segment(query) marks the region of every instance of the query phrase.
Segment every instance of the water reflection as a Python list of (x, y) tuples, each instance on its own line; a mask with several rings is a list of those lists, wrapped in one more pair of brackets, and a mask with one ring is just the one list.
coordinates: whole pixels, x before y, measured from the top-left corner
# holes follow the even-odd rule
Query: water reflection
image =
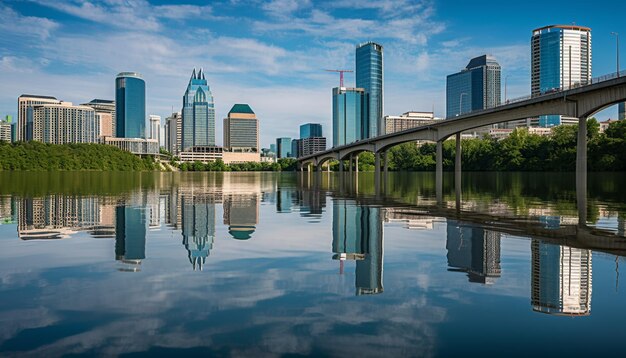
[[(0, 240), (3, 302), (22, 302), (14, 307), (0, 302), (0, 352), (29, 350), (30, 330), (45, 338), (45, 326), (88, 325), (71, 312), (90, 312), (95, 322), (87, 334), (104, 335), (116, 341), (131, 321), (152, 329), (155, 340), (128, 351), (147, 351), (149, 346), (164, 344), (173, 348), (214, 345), (207, 355), (236, 345), (242, 349), (227, 353), (338, 355), (360, 352), (381, 355), (391, 349), (398, 355), (412, 355), (419, 345), (425, 355), (441, 353), (441, 346), (453, 347), (456, 340), (442, 333), (452, 323), (468, 335), (479, 319), (489, 327), (502, 327), (504, 317), (528, 324), (548, 315), (579, 317), (575, 322), (592, 322), (595, 315), (604, 322), (611, 319), (603, 305), (619, 306), (622, 293), (607, 290), (607, 261), (620, 260), (626, 253), (624, 204), (607, 200), (611, 192), (596, 193), (588, 208), (590, 226), (579, 225), (570, 196), (553, 200), (521, 183), (520, 196), (482, 188), (479, 181), (465, 193), (459, 211), (450, 192), (444, 190), (444, 205), (437, 205), (429, 180), (389, 179), (388, 191), (373, 193), (371, 177), (342, 178), (324, 173), (322, 177), (232, 174), (173, 175), (150, 179), (147, 186), (105, 194), (50, 193), (33, 195), (0, 193), (0, 230), (9, 227), (12, 231), (8, 240)], [(26, 311), (47, 321), (16, 325)], [(117, 344), (113, 350), (82, 351), (76, 347), (76, 353), (128, 352), (126, 344)], [(543, 321), (553, 332), (570, 327), (559, 321)], [(23, 253), (30, 249), (44, 249), (50, 261)], [(103, 251), (105, 263), (91, 262), (90, 252)], [(591, 309), (593, 271), (596, 271), (594, 313)], [(527, 333), (537, 339), (540, 328), (534, 325)], [(39, 270), (23, 264), (38, 260)], [(211, 343), (202, 342), (198, 337), (211, 337)], [(265, 350), (248, 349), (262, 344)], [(30, 312), (33, 306), (46, 308)], [(619, 309), (611, 311), (623, 318)]]

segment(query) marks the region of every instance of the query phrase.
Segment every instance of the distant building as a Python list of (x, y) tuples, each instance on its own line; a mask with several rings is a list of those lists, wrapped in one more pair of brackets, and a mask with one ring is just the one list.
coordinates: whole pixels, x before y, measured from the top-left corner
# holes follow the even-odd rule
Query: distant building
[(259, 122), (255, 114), (248, 104), (234, 104), (224, 121), (224, 147), (226, 151), (237, 152), (249, 152), (256, 153), (260, 152), (259, 133)]
[(146, 118), (146, 105), (145, 96), (146, 90), (145, 83), (140, 74), (135, 72), (122, 72), (117, 75), (116, 80), (115, 123), (116, 126), (115, 137), (122, 138), (146, 138), (145, 124)]
[(440, 119), (435, 119), (433, 112), (423, 112), (409, 111), (411, 112), (406, 112), (399, 116), (385, 116), (384, 119), (385, 129), (384, 133), (387, 134), (393, 133), (434, 123)]
[(0, 121), (0, 141), (8, 142), (12, 142), (12, 123), (4, 121)]
[(333, 147), (344, 145), (363, 139), (367, 138), (369, 123), (367, 122), (370, 118), (368, 110), (368, 95), (363, 88), (339, 88), (333, 88)]
[(183, 98), (182, 121), (182, 134), (181, 151), (193, 146), (208, 146), (215, 145), (215, 110), (213, 97), (204, 74), (201, 68), (197, 73), (194, 68)]
[(295, 158), (298, 158), (303, 155), (300, 153), (302, 152), (300, 147), (301, 145), (302, 140), (300, 139), (292, 139), (291, 144), (291, 156)]
[(276, 154), (277, 152), (277, 144), (273, 143), (275, 144), (270, 144), (269, 151)]
[(383, 47), (379, 44), (372, 42), (357, 45), (355, 57), (356, 63), (356, 88), (363, 88), (367, 96), (365, 99), (368, 110), (364, 115), (362, 138), (370, 138), (382, 134), (383, 126), (383, 109), (384, 101), (383, 90), (384, 86), (383, 81)]
[(154, 139), (158, 141), (160, 146), (160, 133), (161, 121), (161, 117), (157, 115), (150, 115), (149, 117), (150, 131), (149, 135), (149, 139)]
[(276, 149), (277, 157), (278, 159), (283, 158), (293, 157), (292, 153), (291, 152), (292, 149), (291, 144), (291, 138), (287, 137), (283, 137), (281, 138), (277, 138), (276, 141)]
[(100, 135), (100, 125), (96, 116), (93, 108), (84, 106), (75, 106), (70, 102), (61, 102), (58, 104), (52, 104), (30, 105), (27, 111), (27, 132), (26, 140), (32, 140), (47, 143), (57, 144), (78, 143), (98, 143)]
[(619, 121), (617, 120), (609, 119), (605, 121), (599, 123), (600, 127), (599, 131), (600, 133), (604, 133), (609, 127), (612, 123), (615, 123)]
[(591, 250), (582, 249), (546, 243), (533, 239), (531, 243), (532, 267), (531, 278), (531, 303), (534, 311), (554, 315), (585, 316), (590, 315), (592, 290), (592, 254)]
[(232, 152), (228, 151), (223, 153), (222, 161), (226, 164), (239, 164), (243, 163), (252, 162), (258, 163), (261, 162), (261, 153), (257, 152)]
[(186, 150), (178, 153), (180, 160), (184, 162), (193, 162), (198, 161), (204, 163), (214, 162), (218, 160), (223, 160), (223, 148), (218, 146), (195, 146), (186, 149)]
[(80, 105), (90, 107), (95, 110), (95, 114), (100, 124), (100, 137), (110, 137), (115, 136), (115, 101), (112, 100), (94, 99), (87, 103), (82, 104)]
[(618, 106), (618, 120), (626, 120), (626, 102), (620, 102)]
[(136, 138), (127, 138), (107, 137), (103, 139), (104, 144), (115, 146), (122, 150), (127, 151), (133, 154), (140, 155), (154, 155), (159, 154), (159, 144), (157, 140), (150, 139)]
[(28, 109), (34, 105), (51, 104), (59, 104), (62, 102), (54, 97), (23, 94), (18, 97), (18, 117), (17, 126), (15, 131), (16, 141), (25, 141), (33, 137), (32, 128), (28, 126)]
[(177, 156), (181, 152), (182, 130), (182, 116), (180, 112), (176, 113), (172, 113), (171, 116), (166, 118), (165, 123), (165, 147), (172, 155)]
[(313, 123), (308, 123), (306, 124), (300, 125), (300, 139), (308, 138), (313, 137), (322, 137), (322, 128), (321, 124)]
[(446, 117), (449, 118), (462, 114), (481, 109), (492, 108), (500, 104), (501, 100), (501, 67), (493, 57), (488, 55), (484, 55), (471, 59), (467, 66), (460, 72), (447, 76), (446, 89)]
[[(573, 25), (552, 25), (533, 30), (531, 42), (531, 95), (536, 96), (546, 93), (588, 84), (591, 82), (592, 64), (591, 28)], [(539, 117), (539, 125), (543, 127), (550, 127), (562, 124), (573, 124), (578, 122), (577, 118), (564, 117), (557, 115), (548, 115)]]
[(316, 153), (321, 152), (326, 150), (326, 145), (327, 145), (325, 137), (311, 137), (307, 138), (301, 139), (298, 142), (298, 157), (311, 155)]

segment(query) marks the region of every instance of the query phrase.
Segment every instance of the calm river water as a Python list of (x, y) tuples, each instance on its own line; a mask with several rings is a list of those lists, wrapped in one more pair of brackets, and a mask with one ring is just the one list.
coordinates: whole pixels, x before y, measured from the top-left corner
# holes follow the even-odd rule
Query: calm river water
[(0, 356), (120, 355), (135, 356), (180, 356), (187, 353), (215, 356), (553, 356), (622, 356), (626, 316), (626, 210), (626, 174), (589, 174), (585, 217), (579, 217), (573, 173), (464, 173), (461, 197), (455, 195), (452, 174), (445, 174), (442, 199), (435, 199), (434, 173), (391, 173), (376, 191), (373, 174), (285, 173), (0, 173)]

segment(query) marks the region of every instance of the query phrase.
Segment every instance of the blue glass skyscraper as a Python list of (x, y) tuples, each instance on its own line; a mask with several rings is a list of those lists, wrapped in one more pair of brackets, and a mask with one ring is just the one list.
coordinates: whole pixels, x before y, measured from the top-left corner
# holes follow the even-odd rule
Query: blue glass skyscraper
[(484, 55), (471, 59), (465, 69), (457, 73), (447, 76), (446, 87), (446, 117), (449, 118), (461, 114), (488, 108), (492, 108), (500, 104), (501, 98), (501, 68), (494, 58), (488, 55)]
[(145, 83), (140, 74), (133, 72), (123, 72), (118, 74), (116, 78), (115, 125), (115, 135), (119, 138), (146, 138), (145, 120), (146, 121)]
[(383, 105), (384, 101), (383, 92), (383, 46), (373, 42), (368, 42), (363, 44), (358, 45), (356, 51), (356, 88), (363, 88), (368, 95), (368, 116), (363, 131), (363, 138), (370, 138), (381, 134), (384, 129), (383, 120)]
[(321, 124), (312, 123), (308, 123), (300, 126), (300, 139), (302, 139), (314, 137), (322, 137), (322, 128)]
[(198, 72), (194, 69), (187, 88), (183, 97), (182, 122), (182, 136), (181, 151), (193, 146), (202, 146), (215, 145), (215, 110), (213, 97), (204, 74), (201, 68)]
[[(591, 28), (573, 25), (553, 25), (533, 30), (531, 41), (531, 95), (535, 96), (554, 91), (571, 88), (590, 83), (592, 71), (591, 64)], [(578, 123), (576, 118), (562, 118), (560, 115), (548, 114), (539, 118), (539, 125), (545, 127), (555, 126), (564, 123)]]
[(618, 108), (618, 120), (626, 120), (626, 102), (621, 102), (623, 103), (619, 103)]
[(339, 146), (351, 143), (362, 139), (367, 138), (367, 130), (369, 117), (368, 104), (368, 96), (364, 89), (360, 88), (348, 88), (343, 87), (339, 88), (333, 88), (333, 147)]
[(276, 141), (277, 158), (282, 158), (293, 157), (291, 150), (291, 142), (292, 142), (291, 138), (287, 137), (283, 137), (281, 138), (277, 138)]

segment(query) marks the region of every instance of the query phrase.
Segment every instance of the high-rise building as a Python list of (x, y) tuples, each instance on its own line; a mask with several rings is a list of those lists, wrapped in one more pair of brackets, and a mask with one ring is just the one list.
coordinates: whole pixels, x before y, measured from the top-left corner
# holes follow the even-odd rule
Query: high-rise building
[(447, 118), (477, 110), (495, 107), (501, 103), (501, 67), (493, 57), (488, 55), (484, 55), (471, 59), (467, 66), (460, 72), (447, 76), (446, 91), (446, 114)]
[(457, 221), (451, 220), (447, 220), (447, 239), (446, 244), (448, 264), (450, 271), (459, 271), (467, 273), (469, 281), (485, 284), (491, 284), (495, 282), (495, 279), (501, 276), (500, 243), (500, 234), (496, 232), (477, 227), (462, 226)]
[(78, 143), (94, 143), (98, 142), (100, 134), (100, 125), (96, 116), (93, 108), (85, 106), (75, 106), (70, 102), (61, 102), (58, 104), (52, 104), (30, 105), (27, 111), (27, 132), (26, 140), (31, 140), (55, 144)]
[(32, 105), (51, 104), (59, 104), (62, 102), (54, 97), (22, 94), (18, 99), (18, 118), (16, 130), (16, 141), (26, 141), (28, 137), (32, 137), (32, 127), (28, 127), (28, 110)]
[(177, 155), (181, 152), (182, 128), (182, 115), (179, 111), (166, 118), (165, 123), (165, 146), (168, 151), (173, 155)]
[(351, 143), (369, 137), (366, 135), (368, 126), (367, 122), (370, 117), (368, 114), (368, 95), (363, 88), (351, 88), (339, 87), (333, 89), (333, 147), (335, 147)]
[(238, 152), (260, 152), (259, 137), (259, 122), (255, 114), (248, 104), (235, 104), (224, 119), (224, 147), (227, 151)]
[(302, 141), (301, 139), (292, 139), (291, 144), (291, 152), (290, 152), (292, 157), (297, 158), (303, 155), (301, 153), (301, 148), (300, 148)]
[(95, 110), (95, 114), (100, 124), (100, 137), (110, 137), (115, 136), (115, 101), (112, 100), (94, 99), (87, 103), (86, 103), (80, 105), (90, 107)]
[(620, 102), (618, 106), (618, 120), (626, 120), (626, 102)]
[(276, 138), (276, 150), (277, 158), (284, 158), (293, 157), (291, 150), (291, 138), (287, 137)]
[(326, 150), (326, 137), (307, 137), (309, 138), (298, 139), (298, 157), (311, 155), (316, 153), (321, 152)]
[(333, 259), (341, 261), (340, 270), (343, 270), (343, 260), (356, 260), (355, 280), (356, 295), (383, 293), (383, 226), (380, 208), (359, 206), (352, 201), (344, 200), (333, 200), (333, 241), (332, 245)]
[(149, 120), (150, 128), (149, 139), (156, 139), (159, 143), (160, 144), (160, 135), (161, 121), (161, 117), (157, 115), (149, 115)]
[(308, 123), (306, 124), (300, 125), (300, 139), (308, 138), (313, 137), (321, 137), (323, 136), (322, 131), (322, 126), (321, 124), (313, 123)]
[(139, 73), (131, 72), (122, 72), (117, 75), (116, 80), (115, 120), (115, 137), (122, 138), (146, 138), (145, 124), (146, 120), (146, 104), (145, 97), (146, 89), (144, 81)]
[(368, 110), (363, 128), (363, 138), (370, 138), (382, 134), (383, 126), (383, 107), (384, 103), (383, 88), (383, 47), (379, 44), (372, 42), (367, 42), (357, 46), (356, 51), (356, 88), (363, 88), (368, 95), (367, 99), (367, 106)]
[(213, 97), (202, 69), (197, 72), (194, 68), (183, 98), (182, 121), (182, 134), (181, 151), (194, 146), (215, 146), (215, 110)]
[(12, 124), (9, 122), (4, 121), (0, 121), (0, 141), (8, 142), (12, 142)]
[[(546, 93), (588, 84), (591, 80), (592, 70), (591, 28), (573, 25), (552, 25), (533, 30), (531, 41), (531, 95), (536, 96)], [(548, 115), (539, 117), (539, 126), (548, 127), (564, 124), (577, 123), (578, 119), (563, 117), (556, 115)]]
[(533, 239), (531, 243), (532, 266), (531, 285), (532, 289), (531, 300), (533, 311), (556, 315), (585, 316), (590, 314), (592, 289), (592, 254), (591, 250), (582, 249), (546, 243)]
[(409, 112), (406, 112), (399, 116), (384, 116), (385, 130), (384, 134), (388, 134), (405, 130), (426, 125), (431, 124), (435, 122), (440, 119), (435, 119), (433, 112), (420, 112), (413, 111)]

